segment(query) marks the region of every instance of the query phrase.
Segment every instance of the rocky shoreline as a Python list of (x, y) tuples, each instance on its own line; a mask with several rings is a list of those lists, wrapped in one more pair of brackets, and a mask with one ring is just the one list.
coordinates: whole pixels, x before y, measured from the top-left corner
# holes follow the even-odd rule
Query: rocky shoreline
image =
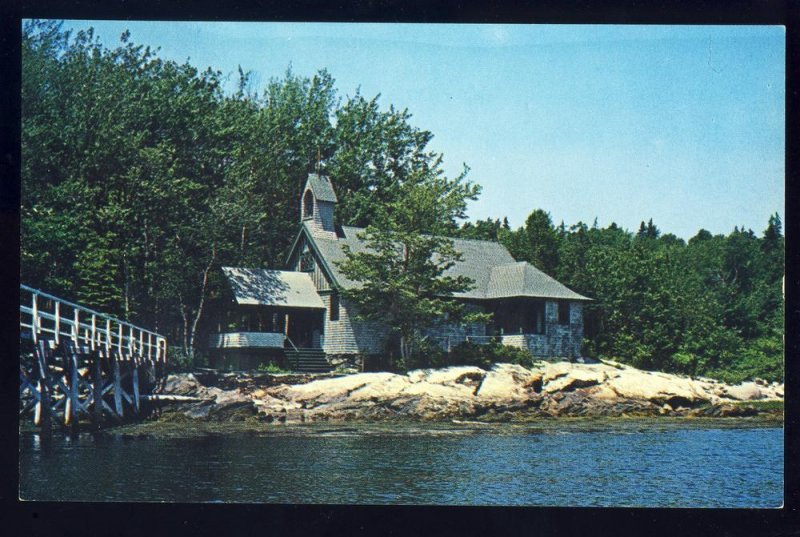
[(154, 419), (164, 421), (184, 420), (206, 422), (258, 421), (267, 424), (284, 424), (322, 422), (406, 420), (432, 422), (514, 422), (563, 417), (649, 417), (708, 418), (758, 416), (782, 420), (783, 384), (757, 381), (734, 386), (710, 379), (685, 377), (657, 372), (647, 372), (613, 362), (589, 364), (539, 362), (530, 369), (511, 364), (495, 364), (490, 371), (468, 366), (412, 371), (406, 374), (371, 373), (312, 375), (239, 374), (204, 371), (169, 376), (159, 394), (163, 398)]

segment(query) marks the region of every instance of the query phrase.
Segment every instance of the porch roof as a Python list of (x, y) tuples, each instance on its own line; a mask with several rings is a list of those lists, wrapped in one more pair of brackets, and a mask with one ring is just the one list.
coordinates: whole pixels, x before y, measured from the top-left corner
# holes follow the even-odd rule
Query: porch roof
[(232, 267), (222, 267), (222, 271), (228, 281), (236, 301), (239, 305), (257, 305), (296, 308), (325, 309), (325, 307), (317, 291), (309, 274), (300, 272)]

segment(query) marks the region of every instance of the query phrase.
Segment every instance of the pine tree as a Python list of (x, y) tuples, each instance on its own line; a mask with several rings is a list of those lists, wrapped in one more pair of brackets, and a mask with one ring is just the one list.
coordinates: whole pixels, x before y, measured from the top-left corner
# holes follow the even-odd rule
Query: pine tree
[(444, 272), (462, 257), (445, 234), (454, 228), (454, 219), (463, 217), (467, 200), (477, 198), (479, 187), (463, 181), (463, 175), (451, 181), (435, 171), (419, 170), (411, 176), (413, 180), (398, 186), (400, 195), (394, 201), (374, 207), (377, 216), (360, 236), (367, 246), (366, 251), (354, 252), (345, 246), (346, 260), (338, 265), (344, 274), (360, 286), (342, 291), (343, 296), (358, 305), (358, 318), (379, 321), (390, 327), (399, 345), (399, 352), (404, 364), (408, 364), (425, 329), (445, 321), (454, 323), (485, 318), (467, 312), (463, 302), (451, 300), (452, 295), (470, 289), (474, 282), (465, 276), (447, 276)]
[(559, 261), (558, 253), (559, 245), (559, 236), (553, 227), (550, 214), (538, 208), (530, 214), (526, 221), (525, 232), (527, 239), (528, 254), (527, 260), (544, 272), (550, 275), (555, 275)]

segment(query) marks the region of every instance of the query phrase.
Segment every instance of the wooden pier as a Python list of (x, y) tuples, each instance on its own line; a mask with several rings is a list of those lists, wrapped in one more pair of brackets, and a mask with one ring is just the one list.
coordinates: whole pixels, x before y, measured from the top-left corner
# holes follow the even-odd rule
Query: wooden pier
[(31, 415), (35, 425), (39, 426), (43, 437), (48, 437), (55, 422), (74, 429), (82, 418), (98, 428), (105, 422), (119, 422), (129, 418), (134, 419), (142, 414), (142, 405), (166, 374), (167, 341), (164, 337), (156, 333), (26, 286), (20, 284), (20, 417), (25, 420)]

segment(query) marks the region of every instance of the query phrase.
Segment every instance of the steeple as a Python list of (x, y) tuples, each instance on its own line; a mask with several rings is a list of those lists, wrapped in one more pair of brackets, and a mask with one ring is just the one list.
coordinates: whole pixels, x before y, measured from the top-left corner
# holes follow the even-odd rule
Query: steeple
[(301, 222), (306, 223), (314, 234), (324, 238), (337, 239), (334, 224), (334, 210), (337, 199), (331, 183), (328, 177), (314, 173), (310, 173), (303, 191), (300, 210)]

